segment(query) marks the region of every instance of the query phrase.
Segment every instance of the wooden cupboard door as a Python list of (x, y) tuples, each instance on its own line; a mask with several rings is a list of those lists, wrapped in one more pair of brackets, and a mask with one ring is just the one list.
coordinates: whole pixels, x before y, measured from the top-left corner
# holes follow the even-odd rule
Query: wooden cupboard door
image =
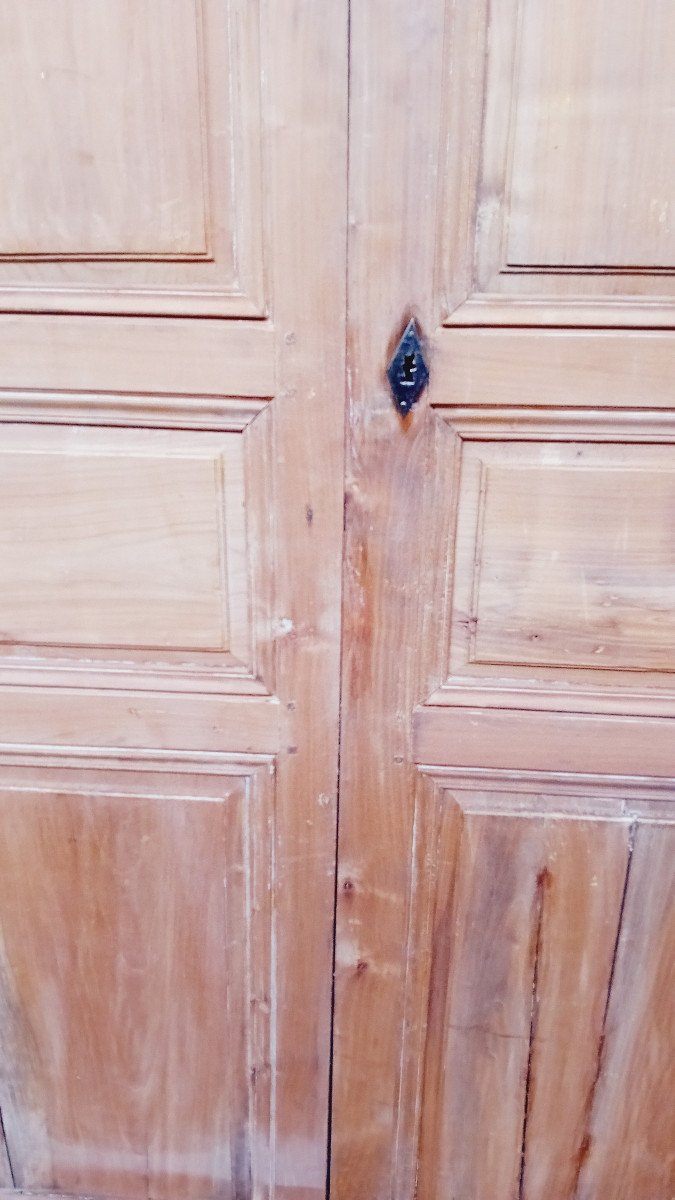
[(7, 1195), (118, 1197), (128, 1200), (308, 1200), (325, 1195), (334, 893), (343, 476), (346, 197), (347, 5), (338, 1), (322, 11), (303, 0), (0, 0), (0, 169), (4, 183), (0, 230), (0, 1186)]
[[(672, 835), (675, 791), (674, 525), (675, 501), (673, 126), (675, 91), (667, 54), (674, 35), (672, 4), (505, 0), (357, 3), (351, 17), (349, 297), (349, 407), (334, 1087), (333, 1196), (343, 1200), (670, 1200), (674, 1192)], [(431, 381), (415, 408), (402, 418), (394, 408), (385, 370), (409, 318), (417, 319)]]

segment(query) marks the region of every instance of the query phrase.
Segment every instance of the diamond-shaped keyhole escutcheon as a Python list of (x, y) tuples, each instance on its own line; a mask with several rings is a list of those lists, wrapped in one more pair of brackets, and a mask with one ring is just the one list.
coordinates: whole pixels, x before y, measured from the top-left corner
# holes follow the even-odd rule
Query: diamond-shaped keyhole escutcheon
[(387, 374), (396, 408), (403, 415), (407, 415), (428, 382), (429, 372), (424, 358), (422, 344), (415, 321), (411, 318), (400, 340), (387, 370)]

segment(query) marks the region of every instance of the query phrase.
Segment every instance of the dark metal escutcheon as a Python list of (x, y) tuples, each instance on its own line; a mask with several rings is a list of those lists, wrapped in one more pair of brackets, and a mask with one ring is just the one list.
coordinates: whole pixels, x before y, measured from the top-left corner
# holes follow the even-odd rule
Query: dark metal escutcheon
[(395, 351), (387, 370), (387, 374), (396, 408), (401, 415), (407, 415), (429, 381), (429, 371), (423, 353), (422, 343), (415, 320), (412, 318), (407, 325)]

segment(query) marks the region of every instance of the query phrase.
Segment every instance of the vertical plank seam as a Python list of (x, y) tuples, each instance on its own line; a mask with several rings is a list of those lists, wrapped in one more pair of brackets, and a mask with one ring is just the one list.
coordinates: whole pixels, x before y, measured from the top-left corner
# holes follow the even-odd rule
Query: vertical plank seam
[(524, 1190), (527, 1143), (527, 1132), (530, 1108), (533, 1057), (539, 1012), (539, 967), (544, 905), (544, 890), (548, 875), (547, 868), (540, 872), (537, 880), (536, 903), (536, 927), (534, 943), (534, 957), (532, 975), (532, 986), (528, 1051), (525, 1086), (518, 1194), (519, 1200), (523, 1200)]
[(0, 1106), (0, 1149), (4, 1148), (13, 1188), (18, 1187), (15, 1171), (10, 1152), (9, 1144), (6, 1132), (2, 1109)]
[(576, 1200), (582, 1170), (590, 1148), (590, 1137), (589, 1128), (597, 1087), (602, 1071), (604, 1061), (606, 1038), (606, 1027), (618, 956), (630, 878), (638, 823), (635, 817), (629, 827), (626, 868), (618, 916), (617, 927), (609, 975), (605, 1005), (598, 1048), (595, 1074), (586, 1101), (584, 1131), (576, 1157), (576, 1170), (570, 1200)]
[(352, 15), (351, 0), (346, 0), (346, 113), (345, 170), (344, 284), (344, 303), (342, 337), (343, 349), (343, 394), (344, 398), (343, 429), (343, 490), (341, 560), (340, 644), (338, 660), (338, 718), (335, 796), (335, 835), (331, 983), (327, 1112), (325, 1200), (330, 1200), (331, 1190), (335, 1036), (337, 919), (339, 856), (343, 678), (345, 646), (345, 621), (344, 617), (346, 550), (347, 508), (346, 475), (350, 446), (348, 437), (350, 408), (350, 373), (348, 361), (349, 345), (347, 324), (349, 311), (350, 259), (349, 217), (350, 195), (352, 69), (351, 51)]

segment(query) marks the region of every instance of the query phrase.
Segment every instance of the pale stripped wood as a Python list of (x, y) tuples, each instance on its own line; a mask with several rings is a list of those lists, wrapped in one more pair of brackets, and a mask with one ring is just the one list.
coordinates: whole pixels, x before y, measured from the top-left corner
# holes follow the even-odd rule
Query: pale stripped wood
[[(49, 255), (53, 258), (111, 256), (197, 257), (208, 253), (201, 137), (198, 31), (193, 0), (172, 0), (168, 7), (157, 1), (99, 0), (83, 8), (69, 0), (56, 6), (49, 0), (32, 0), (28, 6), (5, 2), (0, 8), (0, 118), (10, 134), (0, 148), (0, 173), (13, 182), (0, 225), (0, 252), (4, 256)], [(35, 187), (37, 159), (41, 187)]]
[(675, 850), (674, 827), (660, 824), (657, 812), (652, 823), (637, 826), (599, 1073), (584, 1149), (585, 1157), (577, 1192), (579, 1200), (592, 1200), (606, 1196), (616, 1200), (632, 1200), (643, 1196), (653, 1200), (670, 1200), (675, 1190), (675, 1116), (673, 1112), (673, 1090), (675, 1083), (675, 1060), (673, 1044), (675, 985), (675, 911), (673, 906)]

